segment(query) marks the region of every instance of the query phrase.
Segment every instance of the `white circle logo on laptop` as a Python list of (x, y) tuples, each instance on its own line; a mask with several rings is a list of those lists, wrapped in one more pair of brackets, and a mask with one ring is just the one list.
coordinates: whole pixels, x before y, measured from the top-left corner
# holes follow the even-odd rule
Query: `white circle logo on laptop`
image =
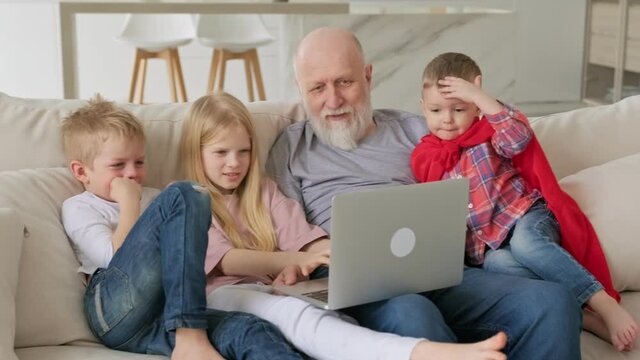
[(415, 234), (411, 229), (404, 227), (397, 230), (393, 235), (391, 239), (390, 245), (391, 253), (397, 257), (404, 257), (410, 254), (413, 250), (415, 246), (416, 239)]

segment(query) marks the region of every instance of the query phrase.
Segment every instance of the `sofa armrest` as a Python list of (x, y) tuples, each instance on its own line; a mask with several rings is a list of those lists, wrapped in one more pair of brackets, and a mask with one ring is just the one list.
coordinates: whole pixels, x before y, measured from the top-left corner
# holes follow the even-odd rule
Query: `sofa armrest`
[(17, 360), (14, 350), (15, 326), (15, 301), (17, 288), (24, 227), (17, 212), (12, 209), (6, 208), (0, 208), (0, 309), (0, 359)]

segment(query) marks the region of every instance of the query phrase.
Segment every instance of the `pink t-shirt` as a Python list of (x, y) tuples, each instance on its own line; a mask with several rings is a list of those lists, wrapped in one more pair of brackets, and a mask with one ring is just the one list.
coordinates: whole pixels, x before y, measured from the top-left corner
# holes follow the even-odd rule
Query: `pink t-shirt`
[[(278, 189), (276, 183), (266, 178), (262, 185), (262, 194), (263, 202), (271, 215), (277, 242), (278, 250), (285, 251), (298, 251), (307, 244), (319, 238), (327, 236), (326, 232), (317, 226), (309, 224), (306, 220), (303, 209), (297, 201), (286, 197)], [(209, 240), (205, 262), (205, 271), (207, 275), (207, 285), (206, 290), (207, 294), (222, 285), (259, 282), (270, 285), (271, 279), (264, 277), (240, 276), (228, 276), (221, 273), (216, 267), (226, 253), (234, 247), (220, 227), (217, 219), (213, 217), (211, 227), (209, 231)], [(242, 237), (250, 239), (252, 236), (242, 223), (238, 199), (235, 195), (231, 195), (227, 198), (227, 207), (239, 227), (239, 232)]]

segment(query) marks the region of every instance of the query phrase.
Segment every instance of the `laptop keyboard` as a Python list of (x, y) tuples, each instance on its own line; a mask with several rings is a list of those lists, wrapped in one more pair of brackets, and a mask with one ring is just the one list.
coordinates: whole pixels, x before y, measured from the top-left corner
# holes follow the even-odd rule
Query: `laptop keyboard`
[(302, 295), (309, 297), (313, 299), (318, 300), (324, 302), (328, 302), (328, 289), (323, 289), (325, 290), (314, 291), (316, 292), (303, 293)]

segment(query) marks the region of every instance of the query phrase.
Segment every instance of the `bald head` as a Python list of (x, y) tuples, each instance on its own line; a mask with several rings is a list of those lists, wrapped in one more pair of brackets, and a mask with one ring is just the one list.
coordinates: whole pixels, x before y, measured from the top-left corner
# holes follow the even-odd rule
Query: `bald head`
[(348, 61), (355, 61), (357, 65), (365, 66), (363, 49), (359, 41), (353, 33), (345, 29), (329, 27), (323, 27), (312, 31), (303, 38), (299, 44), (294, 57), (294, 70), (297, 79), (300, 67), (314, 60), (318, 60), (322, 63), (327, 59), (338, 57), (348, 59)]

